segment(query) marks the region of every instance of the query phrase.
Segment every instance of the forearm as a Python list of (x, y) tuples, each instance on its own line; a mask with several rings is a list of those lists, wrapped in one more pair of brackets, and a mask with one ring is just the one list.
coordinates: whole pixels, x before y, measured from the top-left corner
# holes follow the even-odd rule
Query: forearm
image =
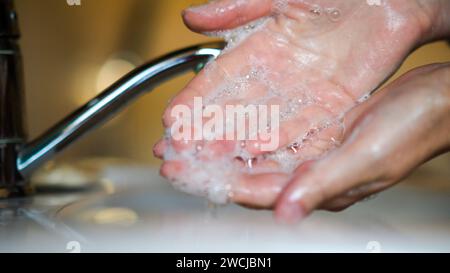
[(446, 144), (444, 147), (444, 152), (450, 152), (450, 65), (448, 65), (445, 72), (446, 73), (443, 78), (444, 80), (445, 87), (443, 89), (444, 96), (446, 104), (446, 120), (445, 125), (446, 123), (446, 130), (445, 128), (446, 133), (444, 135), (447, 141), (446, 140)]
[(429, 130), (434, 136), (429, 144), (430, 148), (433, 152), (430, 156), (450, 151), (450, 63), (446, 63), (442, 64), (431, 65), (435, 68), (433, 72), (429, 73), (429, 82), (431, 83), (427, 91), (426, 89), (423, 96), (424, 100), (424, 104), (427, 110), (425, 113), (428, 117)]

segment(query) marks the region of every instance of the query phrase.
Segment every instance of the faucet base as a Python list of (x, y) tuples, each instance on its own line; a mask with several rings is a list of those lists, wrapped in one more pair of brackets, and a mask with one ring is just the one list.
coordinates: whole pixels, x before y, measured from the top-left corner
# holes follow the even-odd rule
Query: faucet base
[(31, 195), (35, 192), (33, 188), (29, 185), (25, 185), (21, 186), (16, 186), (12, 188), (0, 188), (0, 200), (2, 199), (18, 197), (22, 197)]
[(17, 151), (22, 147), (22, 141), (14, 143), (15, 141), (0, 138), (0, 198), (5, 198), (22, 196), (30, 194), (32, 192), (28, 182), (27, 178), (21, 176), (18, 172), (16, 168)]
[(20, 36), (18, 25), (17, 15), (14, 9), (13, 0), (0, 0), (0, 102), (0, 198), (19, 196), (27, 195), (30, 192), (27, 185), (27, 180), (17, 171), (17, 154), (26, 141), (26, 135), (24, 119), (25, 115), (23, 74), (22, 65), (22, 59), (18, 40)]

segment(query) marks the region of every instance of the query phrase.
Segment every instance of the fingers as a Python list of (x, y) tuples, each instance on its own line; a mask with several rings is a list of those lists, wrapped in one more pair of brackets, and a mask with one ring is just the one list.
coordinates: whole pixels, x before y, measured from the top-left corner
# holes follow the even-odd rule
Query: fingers
[(231, 197), (231, 201), (247, 207), (256, 208), (271, 208), (275, 202), (276, 199), (289, 180), (288, 174), (278, 173), (271, 173), (267, 174), (259, 174), (253, 175), (245, 174), (237, 184), (233, 186)]
[[(383, 189), (398, 181), (420, 164), (436, 154), (445, 141), (445, 137), (441, 137), (443, 132), (448, 130), (449, 119), (448, 106), (442, 106), (441, 102), (449, 99), (442, 96), (440, 88), (445, 90), (446, 86), (436, 86), (436, 82), (444, 82), (442, 78), (449, 75), (445, 73), (441, 73), (424, 69), (421, 74), (415, 71), (416, 76), (408, 81), (401, 80), (389, 86), (382, 92), (348, 114), (346, 138), (342, 146), (331, 153), (326, 157), (314, 163), (310, 169), (297, 172), (277, 201), (275, 214), (278, 219), (289, 222), (294, 222), (300, 220), (317, 208), (343, 208), (353, 203), (366, 194)], [(337, 198), (352, 189), (362, 185), (372, 185), (372, 189), (365, 190), (360, 194), (347, 199)]]
[(379, 181), (384, 179), (382, 169), (379, 168), (378, 157), (372, 155), (370, 149), (368, 150), (375, 138), (381, 137), (376, 133), (371, 135), (366, 125), (360, 128), (354, 130), (354, 132), (360, 130), (364, 132), (348, 138), (343, 146), (332, 152), (325, 158), (312, 163), (310, 169), (297, 171), (292, 179), (277, 201), (275, 215), (279, 220), (287, 222), (295, 222), (302, 219), (311, 213), (315, 209), (320, 207), (338, 209), (344, 208), (356, 201), (353, 199), (346, 200), (327, 206), (326, 202), (339, 196), (356, 186), (374, 181)]
[(319, 207), (328, 200), (335, 197), (348, 190), (362, 181), (370, 181), (370, 172), (371, 174), (370, 162), (360, 157), (355, 157), (354, 150), (351, 146), (333, 154), (325, 160), (315, 162), (309, 170), (297, 172), (294, 179), (290, 181), (287, 187), (283, 192), (277, 202), (275, 213), (276, 218), (285, 222), (295, 222), (300, 220), (307, 216), (315, 209)]
[[(246, 174), (242, 175), (240, 179), (233, 187), (231, 201), (247, 207), (269, 209), (274, 207), (277, 198), (290, 180), (290, 175), (285, 173), (271, 172), (272, 173)], [(300, 171), (308, 169), (312, 161), (306, 161), (298, 168)], [(270, 164), (270, 162), (258, 162), (255, 166), (257, 171), (258, 165), (265, 164)], [(264, 168), (268, 168), (268, 166), (264, 166)]]
[(291, 144), (300, 136), (308, 137), (314, 134), (319, 129), (316, 129), (323, 120), (331, 120), (331, 113), (319, 106), (312, 105), (312, 106), (305, 107), (297, 117), (286, 121), (281, 122), (279, 127), (273, 131), (277, 134), (277, 140), (275, 145), (272, 150), (264, 149), (271, 140), (261, 140), (247, 141), (246, 150), (253, 155), (256, 156), (281, 148), (286, 147)]
[(186, 169), (186, 164), (181, 161), (177, 161), (173, 160), (175, 161), (165, 161), (162, 165), (160, 169), (160, 174), (170, 180), (176, 180), (181, 173)]
[(341, 211), (345, 209), (362, 200), (369, 199), (377, 193), (389, 187), (391, 183), (389, 181), (385, 182), (374, 182), (359, 186), (358, 186), (343, 194), (322, 204), (319, 208), (320, 209), (336, 212)]
[(167, 147), (166, 141), (163, 139), (162, 139), (155, 144), (153, 148), (153, 152), (154, 156), (160, 159), (163, 159), (163, 156)]
[[(331, 210), (340, 210), (345, 208), (372, 193), (385, 188), (387, 183), (391, 183), (395, 179), (391, 180), (390, 177), (386, 177), (388, 165), (380, 164), (380, 158), (386, 160), (392, 160), (392, 154), (382, 154), (381, 157), (373, 156), (371, 151), (367, 150), (373, 138), (365, 134), (358, 135), (350, 142), (345, 143), (342, 147), (329, 154), (326, 158), (314, 162), (309, 169), (297, 172), (284, 190), (277, 202), (275, 214), (278, 219), (288, 223), (299, 221), (311, 213), (314, 209), (321, 208)], [(359, 185), (372, 185), (376, 185), (359, 190), (357, 194), (349, 195), (344, 194)]]
[(447, 63), (436, 63), (434, 64), (426, 65), (412, 70), (406, 73), (390, 84), (388, 87), (378, 91), (367, 100), (361, 103), (356, 106), (350, 111), (345, 115), (344, 120), (345, 136), (352, 132), (353, 127), (358, 124), (357, 119), (363, 117), (363, 113), (368, 111), (382, 99), (383, 99), (391, 93), (391, 90), (398, 89), (402, 88), (403, 85), (407, 85), (409, 82), (413, 82), (418, 80), (424, 75), (439, 74), (435, 71), (443, 70), (450, 65)]
[(249, 0), (245, 1), (239, 0), (221, 0), (195, 7), (189, 8), (183, 11), (183, 19), (186, 25), (192, 30), (198, 32), (216, 31), (219, 30), (231, 29), (267, 15), (271, 12), (272, 6), (272, 0)]

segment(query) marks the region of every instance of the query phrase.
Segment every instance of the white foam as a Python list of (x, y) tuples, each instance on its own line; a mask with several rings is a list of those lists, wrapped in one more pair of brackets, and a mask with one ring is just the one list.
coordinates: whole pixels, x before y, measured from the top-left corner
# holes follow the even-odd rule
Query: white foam
[[(192, 194), (204, 196), (216, 203), (226, 203), (233, 194), (233, 189), (242, 173), (269, 172), (273, 170), (263, 170), (253, 167), (260, 160), (272, 160), (279, 164), (278, 171), (289, 174), (303, 162), (314, 158), (308, 157), (301, 152), (306, 142), (317, 135), (321, 131), (332, 125), (339, 124), (339, 120), (325, 121), (305, 135), (300, 136), (289, 146), (255, 159), (247, 152), (245, 142), (237, 141), (233, 151), (223, 156), (216, 156), (204, 145), (193, 145), (192, 149), (186, 150), (180, 153), (176, 153), (170, 144), (164, 155), (164, 160), (179, 160), (185, 164), (186, 168), (173, 183), (176, 188)], [(262, 90), (260, 95), (253, 100), (251, 104), (267, 104), (273, 99), (277, 99), (280, 103), (281, 116), (279, 120), (284, 121), (295, 117), (302, 108), (315, 103), (313, 93), (306, 84), (299, 83), (293, 90), (285, 90), (277, 83), (270, 80), (272, 73), (263, 61), (256, 56), (248, 56), (250, 70), (241, 76), (229, 76), (224, 69), (220, 71), (225, 79), (224, 83), (217, 86), (213, 90), (209, 90), (208, 94), (205, 98), (205, 104), (219, 104), (243, 95), (247, 92), (252, 82), (257, 82)], [(272, 17), (266, 17), (232, 30), (206, 33), (211, 36), (220, 37), (226, 40), (228, 44), (225, 53), (231, 50), (255, 33), (263, 29)], [(280, 13), (289, 7), (286, 0), (276, 0), (275, 5), (275, 11)], [(299, 67), (314, 61), (318, 57), (312, 54), (302, 57), (307, 59), (296, 60)], [(204, 68), (204, 73), (217, 73), (218, 65), (214, 60)], [(330, 10), (331, 18), (336, 20), (341, 16), (340, 11)], [(340, 144), (333, 137), (330, 141), (329, 150)], [(170, 130), (166, 130), (166, 138), (170, 139)]]
[(380, 0), (366, 0), (366, 3), (370, 6), (380, 6), (382, 5), (382, 1)]
[(233, 29), (211, 32), (205, 32), (204, 34), (208, 36), (222, 38), (228, 43), (224, 51), (225, 52), (235, 47), (244, 40), (250, 35), (262, 28), (263, 28), (266, 23), (270, 17), (265, 17), (249, 22), (249, 23), (239, 27)]

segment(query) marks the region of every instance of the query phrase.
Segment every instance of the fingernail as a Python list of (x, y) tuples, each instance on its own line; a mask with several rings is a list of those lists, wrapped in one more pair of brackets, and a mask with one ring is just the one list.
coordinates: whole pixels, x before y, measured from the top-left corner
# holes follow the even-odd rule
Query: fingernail
[(152, 149), (153, 153), (153, 155), (159, 158), (161, 158), (163, 156), (165, 148), (165, 144), (163, 140), (159, 140), (156, 144), (155, 143)]
[(307, 215), (299, 203), (287, 202), (283, 202), (276, 208), (275, 215), (277, 222), (284, 224), (288, 224), (290, 225), (298, 223), (304, 219)]

